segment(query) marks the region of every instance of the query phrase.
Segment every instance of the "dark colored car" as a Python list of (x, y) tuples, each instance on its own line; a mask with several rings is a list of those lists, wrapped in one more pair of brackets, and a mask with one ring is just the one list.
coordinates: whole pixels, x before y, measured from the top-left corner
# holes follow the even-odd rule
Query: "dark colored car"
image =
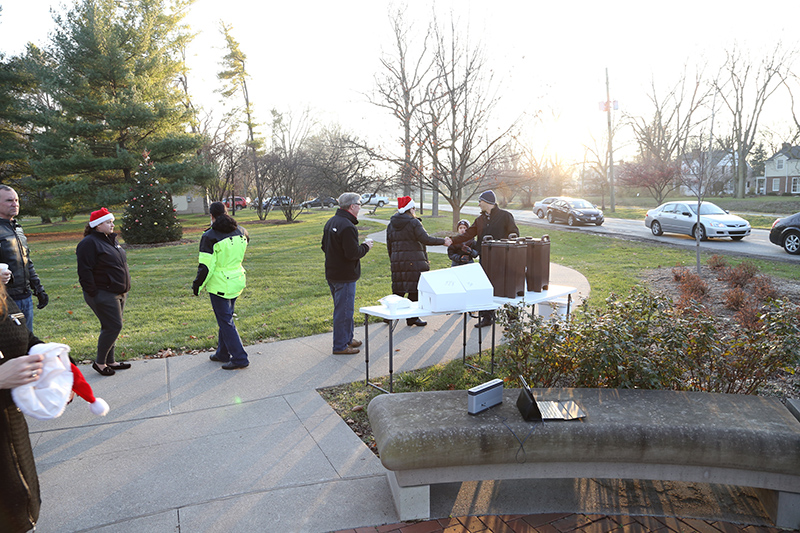
[(800, 254), (800, 212), (787, 217), (778, 219), (774, 222), (771, 229), (769, 238), (772, 243), (783, 247), (787, 253), (794, 255)]
[(276, 207), (287, 206), (292, 205), (293, 201), (291, 197), (285, 196), (276, 196), (265, 199), (263, 206), (264, 210), (265, 209), (271, 206), (274, 208)]
[(322, 197), (318, 197), (301, 203), (301, 207), (309, 208), (314, 207), (331, 207), (339, 204), (336, 199), (329, 196), (324, 196)]
[(569, 226), (574, 226), (578, 224), (593, 224), (599, 226), (604, 223), (604, 216), (601, 210), (586, 200), (571, 198), (561, 198), (552, 202), (547, 208), (547, 218), (550, 223), (561, 222), (566, 222)]

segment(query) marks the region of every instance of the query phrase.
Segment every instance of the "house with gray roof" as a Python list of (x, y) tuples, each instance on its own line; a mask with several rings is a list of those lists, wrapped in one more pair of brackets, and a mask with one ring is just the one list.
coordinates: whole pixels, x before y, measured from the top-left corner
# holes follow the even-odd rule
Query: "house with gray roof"
[(765, 176), (757, 178), (757, 194), (768, 195), (800, 195), (800, 146), (793, 146), (789, 143), (783, 143), (781, 150), (765, 161)]

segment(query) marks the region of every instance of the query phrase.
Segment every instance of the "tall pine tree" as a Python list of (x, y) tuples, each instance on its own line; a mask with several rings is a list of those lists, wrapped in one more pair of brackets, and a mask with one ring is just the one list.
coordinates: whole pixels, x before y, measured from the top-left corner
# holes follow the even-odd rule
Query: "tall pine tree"
[(149, 152), (145, 151), (143, 155), (143, 160), (134, 176), (134, 183), (129, 191), (129, 196), (124, 210), (120, 231), (127, 244), (147, 244), (179, 241), (182, 235), (182, 228), (177, 218), (171, 195), (161, 186), (155, 166), (149, 157)]
[(185, 95), (177, 83), (183, 68), (181, 49), (191, 37), (181, 21), (193, 0), (78, 0), (71, 10), (55, 17), (56, 27), (49, 50), (54, 70), (40, 82), (55, 105), (42, 109), (40, 134), (36, 136), (34, 171), (40, 178), (50, 180), (53, 194), (82, 199), (84, 204), (119, 204), (131, 186), (139, 155), (146, 147), (159, 167), (161, 183), (172, 192), (202, 182), (212, 174), (195, 155), (203, 140), (199, 135), (188, 133), (192, 110), (185, 105)]

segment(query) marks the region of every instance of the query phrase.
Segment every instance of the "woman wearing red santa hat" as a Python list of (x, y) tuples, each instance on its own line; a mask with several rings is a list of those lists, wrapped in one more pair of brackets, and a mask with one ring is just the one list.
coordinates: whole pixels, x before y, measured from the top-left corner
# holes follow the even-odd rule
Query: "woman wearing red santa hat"
[(117, 235), (114, 231), (114, 215), (104, 207), (91, 213), (90, 219), (84, 231), (84, 237), (76, 248), (78, 277), (83, 291), (84, 299), (100, 321), (101, 331), (98, 338), (97, 357), (92, 366), (100, 375), (109, 376), (114, 375), (115, 371), (130, 368), (131, 364), (123, 362), (117, 363), (114, 355), (115, 343), (121, 331), (123, 320), (123, 312), (127, 294), (131, 287), (131, 279), (127, 264), (126, 253), (116, 240)]
[(25, 418), (12, 399), (11, 389), (37, 381), (42, 371), (44, 355), (27, 355), (31, 347), (42, 342), (27, 329), (24, 317), (11, 299), (7, 298), (4, 285), (0, 284), (0, 357), (0, 481), (0, 531), (12, 533), (30, 531), (37, 523), (41, 503), (38, 477)]
[[(408, 294), (409, 301), (418, 301), (418, 283), (421, 273), (430, 270), (426, 249), (426, 245), (442, 245), (449, 246), (452, 242), (449, 237), (443, 239), (431, 236), (426, 232), (420, 220), (416, 218), (415, 203), (409, 196), (398, 197), (398, 211), (391, 219), (386, 231), (387, 237), (387, 249), (390, 259), (392, 278), (392, 293), (401, 296)], [(426, 322), (417, 317), (407, 319), (407, 326), (426, 326)]]

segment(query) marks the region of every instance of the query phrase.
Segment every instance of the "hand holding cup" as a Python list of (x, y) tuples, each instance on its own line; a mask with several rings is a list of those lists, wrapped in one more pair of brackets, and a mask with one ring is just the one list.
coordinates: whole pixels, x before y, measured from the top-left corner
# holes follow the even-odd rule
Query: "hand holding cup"
[(0, 263), (0, 282), (6, 284), (10, 281), (11, 275), (8, 264), (4, 263)]

